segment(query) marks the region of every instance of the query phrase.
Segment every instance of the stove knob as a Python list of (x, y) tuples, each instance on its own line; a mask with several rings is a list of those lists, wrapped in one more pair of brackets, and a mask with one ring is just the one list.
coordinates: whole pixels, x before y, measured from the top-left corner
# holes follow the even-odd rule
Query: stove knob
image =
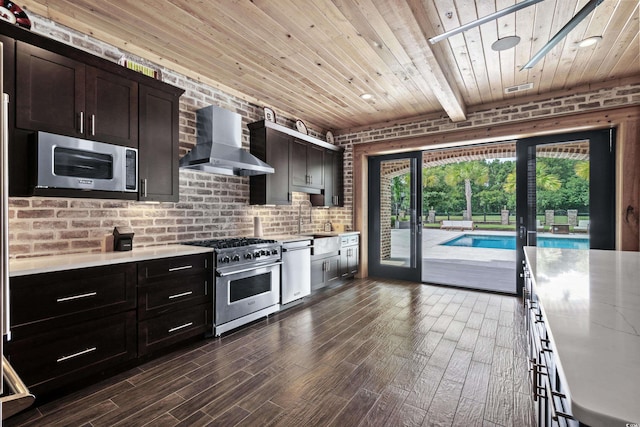
[(260, 251), (256, 251), (253, 255), (254, 258), (259, 258), (261, 255)]
[(265, 255), (269, 255), (269, 251), (263, 250), (261, 250), (261, 254), (267, 256)]
[(278, 250), (277, 249), (273, 249), (271, 252), (272, 255), (276, 255), (278, 254)]
[(251, 253), (246, 253), (244, 256), (245, 259), (249, 260), (253, 258), (253, 254)]
[(238, 254), (234, 254), (232, 258), (232, 262), (233, 261), (235, 262), (240, 261), (240, 256)]
[(228, 263), (230, 262), (230, 258), (229, 256), (225, 256), (219, 260), (223, 263)]

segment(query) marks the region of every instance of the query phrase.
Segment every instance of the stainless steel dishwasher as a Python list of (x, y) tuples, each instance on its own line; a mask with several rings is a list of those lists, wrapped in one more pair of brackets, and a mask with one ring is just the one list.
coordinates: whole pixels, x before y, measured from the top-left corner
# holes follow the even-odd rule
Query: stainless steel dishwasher
[(310, 269), (311, 239), (307, 240), (293, 241), (283, 243), (282, 256), (281, 296), (281, 306), (291, 303), (304, 297), (311, 293), (311, 273)]

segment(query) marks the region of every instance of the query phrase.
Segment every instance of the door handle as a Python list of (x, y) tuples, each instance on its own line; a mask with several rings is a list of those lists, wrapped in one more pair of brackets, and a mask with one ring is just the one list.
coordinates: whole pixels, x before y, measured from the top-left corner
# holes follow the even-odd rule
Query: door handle
[(519, 237), (520, 239), (524, 239), (525, 238), (527, 234), (527, 230), (525, 226), (520, 226), (519, 229)]

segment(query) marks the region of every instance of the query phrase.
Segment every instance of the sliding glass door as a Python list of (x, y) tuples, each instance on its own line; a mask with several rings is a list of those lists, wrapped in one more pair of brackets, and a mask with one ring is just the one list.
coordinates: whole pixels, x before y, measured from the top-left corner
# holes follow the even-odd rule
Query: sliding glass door
[(523, 246), (539, 246), (578, 249), (615, 249), (615, 129), (603, 130), (537, 137), (519, 141), (516, 146), (517, 157), (516, 196), (517, 238), (517, 266), (518, 294), (522, 294), (522, 277)]
[(420, 194), (422, 177), (421, 168), (423, 154), (419, 152), (375, 157), (369, 159), (369, 198), (368, 209), (369, 257), (369, 272), (371, 276), (417, 281), (421, 281), (422, 237), (422, 210)]

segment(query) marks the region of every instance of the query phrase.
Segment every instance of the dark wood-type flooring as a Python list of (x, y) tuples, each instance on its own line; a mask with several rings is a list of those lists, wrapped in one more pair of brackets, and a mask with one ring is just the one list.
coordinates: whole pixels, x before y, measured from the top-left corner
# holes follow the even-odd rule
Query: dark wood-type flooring
[(6, 425), (68, 426), (264, 426), (530, 426), (533, 418), (525, 350), (526, 342), (520, 301), (517, 297), (388, 280), (358, 279), (317, 295), (303, 304), (226, 334), (220, 338), (211, 338), (155, 360), (97, 384), (25, 412), (5, 421)]

